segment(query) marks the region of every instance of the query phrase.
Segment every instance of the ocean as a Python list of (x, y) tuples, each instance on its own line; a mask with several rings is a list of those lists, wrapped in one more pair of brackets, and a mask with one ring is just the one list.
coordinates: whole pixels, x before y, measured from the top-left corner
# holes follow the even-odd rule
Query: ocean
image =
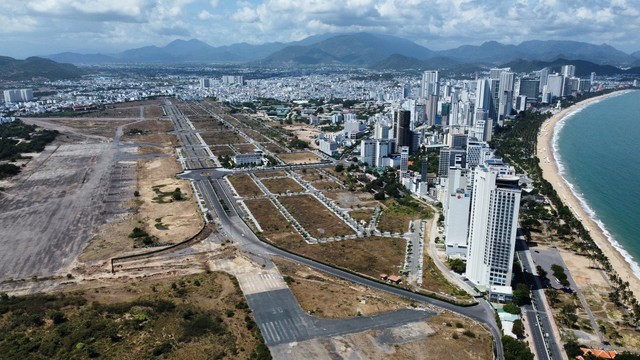
[(586, 106), (579, 106), (558, 123), (554, 131), (554, 153), (558, 162), (560, 173), (581, 201), (582, 206), (604, 230), (610, 241), (625, 257), (631, 265), (636, 276), (640, 277), (640, 198), (640, 91), (630, 91), (625, 93), (597, 101)]

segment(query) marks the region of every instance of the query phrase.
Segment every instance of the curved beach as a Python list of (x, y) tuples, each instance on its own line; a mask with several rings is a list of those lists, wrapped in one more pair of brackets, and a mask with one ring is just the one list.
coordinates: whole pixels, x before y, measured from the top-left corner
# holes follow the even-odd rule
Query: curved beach
[(583, 207), (579, 199), (569, 186), (566, 181), (560, 174), (558, 163), (553, 148), (555, 134), (557, 134), (557, 128), (566, 117), (590, 104), (612, 96), (618, 95), (628, 90), (621, 90), (586, 100), (562, 110), (543, 123), (538, 134), (537, 143), (537, 155), (540, 160), (540, 165), (545, 179), (550, 182), (564, 203), (571, 208), (576, 216), (590, 232), (592, 238), (608, 258), (613, 268), (624, 281), (629, 281), (630, 288), (636, 297), (640, 297), (640, 280), (634, 272), (630, 263), (607, 235), (606, 231), (597, 222)]

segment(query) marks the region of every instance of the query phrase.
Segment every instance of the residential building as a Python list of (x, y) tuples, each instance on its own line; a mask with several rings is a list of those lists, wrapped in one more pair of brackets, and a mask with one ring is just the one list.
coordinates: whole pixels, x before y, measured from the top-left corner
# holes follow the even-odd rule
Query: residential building
[(466, 277), (480, 288), (489, 289), (493, 286), (507, 286), (511, 284), (513, 262), (521, 191), (518, 184), (519, 178), (511, 175), (501, 175), (496, 171), (486, 166), (481, 165), (475, 169), (469, 228)]

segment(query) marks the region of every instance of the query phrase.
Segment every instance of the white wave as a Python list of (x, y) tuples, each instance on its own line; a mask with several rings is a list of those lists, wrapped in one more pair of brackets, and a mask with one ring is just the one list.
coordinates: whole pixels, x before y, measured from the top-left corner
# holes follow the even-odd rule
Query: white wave
[(561, 119), (557, 122), (553, 129), (552, 144), (553, 155), (560, 176), (573, 194), (578, 200), (581, 207), (585, 212), (597, 225), (601, 230), (611, 245), (620, 253), (631, 268), (636, 277), (640, 279), (640, 266), (634, 257), (626, 251), (608, 230), (597, 214), (588, 203), (583, 193), (578, 191), (575, 185), (568, 180), (566, 170), (559, 151), (558, 142), (559, 136), (567, 121), (586, 108), (603, 100), (625, 94), (631, 91), (625, 91), (618, 94), (607, 96), (593, 101), (587, 104), (578, 106), (573, 110), (569, 112)]

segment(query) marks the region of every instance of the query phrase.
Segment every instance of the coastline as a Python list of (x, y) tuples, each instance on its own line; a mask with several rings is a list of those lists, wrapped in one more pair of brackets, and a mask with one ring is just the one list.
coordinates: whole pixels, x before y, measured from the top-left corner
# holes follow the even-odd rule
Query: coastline
[(607, 98), (625, 93), (629, 90), (619, 90), (608, 94), (588, 99), (562, 110), (554, 115), (543, 123), (537, 136), (537, 155), (540, 161), (543, 176), (554, 188), (565, 205), (571, 209), (578, 219), (588, 229), (593, 240), (609, 260), (613, 268), (624, 281), (629, 281), (629, 287), (636, 297), (640, 297), (640, 280), (634, 271), (627, 254), (610, 236), (596, 218), (586, 210), (582, 201), (574, 192), (567, 180), (562, 177), (560, 169), (562, 165), (558, 163), (554, 149), (554, 140), (564, 120), (583, 109), (589, 105)]

